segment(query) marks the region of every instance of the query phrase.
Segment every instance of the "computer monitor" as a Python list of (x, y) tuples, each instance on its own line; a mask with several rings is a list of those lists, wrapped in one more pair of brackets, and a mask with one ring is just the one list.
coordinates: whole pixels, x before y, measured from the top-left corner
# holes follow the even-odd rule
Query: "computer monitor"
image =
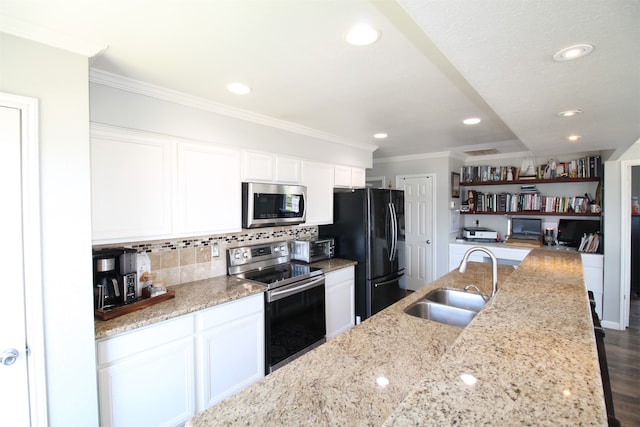
[(518, 235), (525, 235), (542, 236), (542, 220), (538, 218), (529, 218), (513, 217), (511, 221), (511, 236)]
[(572, 247), (578, 247), (584, 234), (600, 232), (600, 220), (568, 219), (563, 218), (559, 220), (557, 238), (559, 244)]

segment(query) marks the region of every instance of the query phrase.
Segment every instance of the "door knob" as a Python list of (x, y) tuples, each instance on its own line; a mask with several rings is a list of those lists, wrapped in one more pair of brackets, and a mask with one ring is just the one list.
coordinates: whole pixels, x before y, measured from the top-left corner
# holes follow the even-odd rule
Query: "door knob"
[(7, 366), (13, 364), (16, 360), (18, 356), (18, 351), (14, 349), (6, 349), (0, 356), (0, 363)]
[(426, 240), (426, 244), (431, 244), (431, 241), (430, 240)]

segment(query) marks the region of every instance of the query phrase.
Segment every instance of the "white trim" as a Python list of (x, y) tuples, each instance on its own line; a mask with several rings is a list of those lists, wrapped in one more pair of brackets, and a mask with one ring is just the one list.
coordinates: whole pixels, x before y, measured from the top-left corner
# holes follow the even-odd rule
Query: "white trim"
[(88, 57), (92, 57), (104, 51), (108, 46), (107, 44), (92, 40), (82, 39), (49, 29), (40, 25), (31, 23), (23, 20), (0, 13), (0, 31), (15, 36), (58, 48)]
[(0, 105), (21, 110), (21, 136), (22, 176), (24, 268), (26, 332), (29, 349), (28, 364), (30, 412), (31, 425), (48, 426), (45, 351), (45, 341), (43, 311), (41, 244), (40, 197), (39, 174), (39, 150), (38, 129), (39, 123), (38, 100), (0, 92)]
[(93, 68), (90, 68), (89, 75), (90, 82), (174, 103), (230, 117), (315, 138), (357, 148), (371, 152), (375, 151), (379, 147), (371, 144), (353, 141), (342, 137), (282, 120), (223, 104), (177, 91), (115, 74)]
[[(620, 291), (619, 325), (620, 329), (624, 329), (629, 326), (629, 313), (630, 291), (629, 286), (630, 282), (631, 248), (631, 244), (630, 239), (621, 239), (620, 260)], [(620, 193), (621, 197), (620, 236), (631, 236), (631, 224), (632, 166), (640, 166), (640, 160), (622, 160), (620, 166)]]

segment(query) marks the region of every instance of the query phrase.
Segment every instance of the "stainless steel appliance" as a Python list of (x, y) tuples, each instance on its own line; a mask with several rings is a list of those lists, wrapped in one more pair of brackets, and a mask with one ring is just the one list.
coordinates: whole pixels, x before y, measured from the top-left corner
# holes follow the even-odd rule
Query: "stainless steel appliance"
[(228, 274), (237, 277), (257, 281), (267, 285), (265, 296), (265, 372), (268, 374), (326, 341), (325, 288), (324, 271), (308, 264), (291, 262), (287, 242), (276, 242), (250, 246), (227, 249)]
[(325, 238), (323, 239), (295, 240), (291, 240), (291, 259), (309, 263), (334, 257), (335, 242), (333, 238)]
[(128, 248), (109, 248), (93, 252), (94, 304), (94, 308), (99, 309), (108, 309), (117, 306), (134, 302), (137, 298), (136, 291), (137, 285), (136, 268), (136, 250)]
[(369, 317), (406, 296), (405, 251), (404, 192), (399, 190), (373, 189), (368, 188), (334, 192), (334, 224), (325, 226), (319, 226), (319, 237), (333, 237), (335, 241), (335, 257), (358, 261), (355, 271), (356, 291), (356, 315), (363, 320)]
[(242, 182), (242, 228), (252, 228), (282, 225), (291, 225), (304, 223), (306, 218), (306, 187), (297, 185), (286, 185)]

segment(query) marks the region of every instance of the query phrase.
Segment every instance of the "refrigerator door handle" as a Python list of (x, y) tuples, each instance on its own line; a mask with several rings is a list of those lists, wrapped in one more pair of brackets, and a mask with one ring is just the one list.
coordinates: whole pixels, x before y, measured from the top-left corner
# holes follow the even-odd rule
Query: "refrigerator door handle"
[(388, 261), (393, 261), (394, 241), (394, 229), (393, 208), (393, 204), (388, 202), (387, 207), (387, 223), (386, 227), (387, 233), (386, 237), (387, 243), (389, 249), (388, 254)]
[(396, 257), (397, 249), (397, 240), (398, 230), (397, 217), (395, 209), (395, 205), (393, 203), (389, 203), (389, 207), (391, 214), (392, 228), (391, 226), (392, 240), (391, 249), (390, 254), (389, 261), (394, 261)]
[(398, 282), (400, 278), (404, 276), (404, 272), (393, 279), (388, 280), (381, 282), (376, 282), (374, 283), (374, 287), (382, 286), (387, 285), (392, 283), (396, 283)]

